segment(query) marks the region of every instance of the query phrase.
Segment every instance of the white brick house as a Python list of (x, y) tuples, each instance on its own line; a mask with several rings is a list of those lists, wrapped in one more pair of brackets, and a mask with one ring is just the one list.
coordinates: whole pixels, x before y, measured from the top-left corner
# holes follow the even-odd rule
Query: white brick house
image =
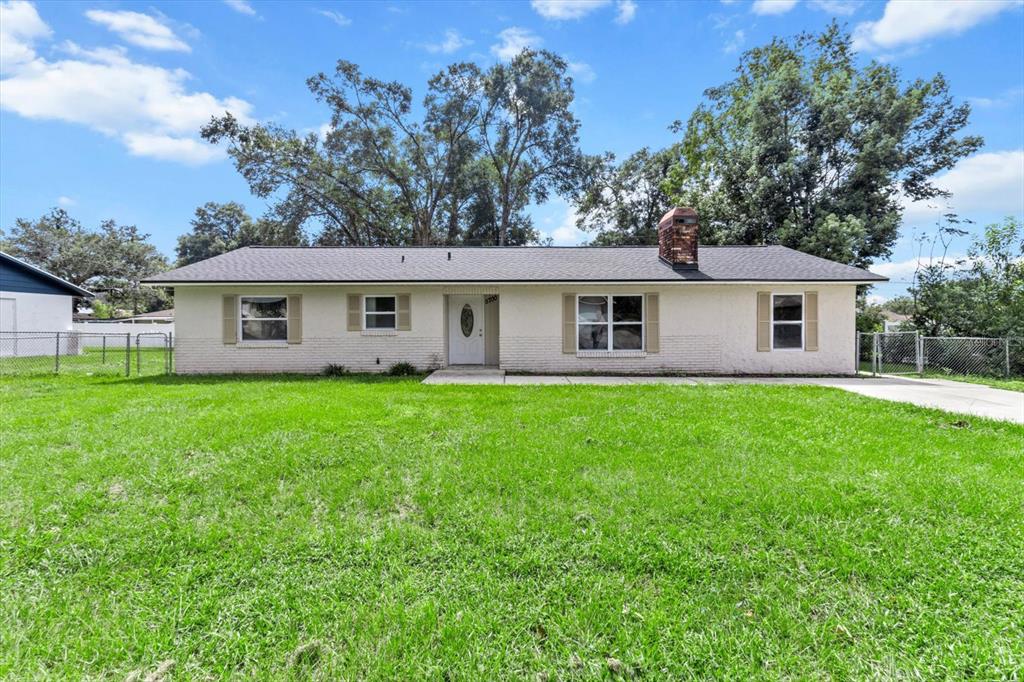
[(661, 219), (659, 247), (498, 248), (494, 247), (295, 248), (247, 247), (151, 278), (149, 284), (175, 287), (176, 366), (179, 373), (320, 372), (327, 364), (341, 364), (354, 371), (382, 371), (398, 361), (424, 368), (477, 364), (521, 372), (703, 373), (708, 374), (854, 374), (856, 286), (885, 280), (876, 274), (778, 246), (698, 246), (696, 213), (677, 208)]

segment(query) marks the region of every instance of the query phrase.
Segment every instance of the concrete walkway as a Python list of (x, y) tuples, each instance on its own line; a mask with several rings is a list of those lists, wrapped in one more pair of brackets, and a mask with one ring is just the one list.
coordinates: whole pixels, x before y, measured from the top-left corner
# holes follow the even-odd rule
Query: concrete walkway
[(647, 376), (542, 376), (506, 375), (504, 371), (492, 368), (450, 368), (432, 373), (423, 381), (427, 384), (573, 385), (633, 385), (656, 384), (683, 385), (714, 384), (759, 384), (814, 385), (838, 388), (870, 397), (936, 408), (951, 412), (974, 415), (1024, 424), (1024, 393), (992, 388), (987, 386), (940, 379), (923, 379), (900, 377), (853, 377), (841, 378), (777, 377), (669, 377)]

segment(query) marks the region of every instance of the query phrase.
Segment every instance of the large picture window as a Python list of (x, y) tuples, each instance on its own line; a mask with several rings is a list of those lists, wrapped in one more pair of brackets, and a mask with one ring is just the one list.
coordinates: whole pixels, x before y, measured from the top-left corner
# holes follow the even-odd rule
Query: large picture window
[(240, 304), (239, 324), (240, 328), (240, 340), (245, 341), (288, 341), (287, 296), (243, 296), (239, 298)]
[(772, 349), (777, 350), (802, 350), (804, 343), (803, 294), (773, 294), (772, 299)]
[(396, 296), (391, 295), (364, 296), (364, 330), (393, 330), (397, 329)]
[(643, 295), (608, 296), (604, 295), (579, 295), (577, 299), (577, 327), (578, 351), (643, 350)]

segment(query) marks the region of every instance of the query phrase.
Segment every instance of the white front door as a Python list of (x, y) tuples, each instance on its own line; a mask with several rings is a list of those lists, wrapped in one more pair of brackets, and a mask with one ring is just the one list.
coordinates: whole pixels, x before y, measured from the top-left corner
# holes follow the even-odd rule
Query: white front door
[(455, 365), (464, 364), (483, 364), (485, 357), (484, 330), (484, 302), (482, 296), (449, 296), (449, 364)]

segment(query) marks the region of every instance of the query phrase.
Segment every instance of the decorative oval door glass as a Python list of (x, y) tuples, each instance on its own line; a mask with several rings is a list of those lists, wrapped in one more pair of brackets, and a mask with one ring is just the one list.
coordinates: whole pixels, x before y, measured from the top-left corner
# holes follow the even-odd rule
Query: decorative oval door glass
[(471, 336), (474, 326), (474, 316), (472, 306), (468, 304), (465, 304), (461, 312), (460, 319), (460, 324), (463, 335), (467, 338)]

